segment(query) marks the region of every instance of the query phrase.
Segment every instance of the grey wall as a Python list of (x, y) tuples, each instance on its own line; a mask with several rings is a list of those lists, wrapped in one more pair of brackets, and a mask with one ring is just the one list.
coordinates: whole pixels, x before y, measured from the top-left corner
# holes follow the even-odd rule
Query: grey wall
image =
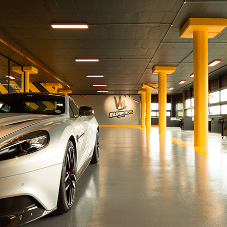
[[(114, 95), (108, 95), (107, 97), (104, 95), (88, 95), (87, 97), (78, 95), (73, 95), (71, 96), (79, 106), (86, 105), (86, 106), (90, 106), (94, 109), (95, 113), (95, 116), (97, 120), (100, 125), (140, 125), (140, 104), (132, 100), (134, 99), (140, 101), (140, 95), (127, 96), (121, 95), (121, 104), (125, 103), (126, 109), (125, 107), (122, 111), (128, 110), (132, 110), (134, 114), (125, 115), (125, 117), (116, 118), (118, 117), (109, 118), (109, 113), (112, 112), (117, 112), (118, 110), (116, 107), (115, 102)], [(119, 100), (119, 95), (115, 95), (118, 104)]]

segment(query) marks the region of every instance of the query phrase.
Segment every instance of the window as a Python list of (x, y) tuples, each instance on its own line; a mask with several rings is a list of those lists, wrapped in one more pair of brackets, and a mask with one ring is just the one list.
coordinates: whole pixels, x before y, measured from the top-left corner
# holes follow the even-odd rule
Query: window
[(170, 116), (171, 114), (171, 112), (170, 111), (166, 111), (166, 116)]
[(194, 107), (194, 98), (191, 98), (191, 107)]
[(151, 110), (158, 110), (158, 103), (151, 103)]
[(220, 114), (220, 105), (216, 106), (211, 106), (210, 109), (210, 115), (216, 115)]
[(166, 103), (166, 110), (171, 110), (171, 103)]
[(209, 99), (210, 104), (211, 103), (215, 103), (220, 102), (219, 93), (219, 91), (211, 93), (210, 92)]
[(190, 108), (191, 106), (191, 100), (189, 99), (188, 98), (185, 102), (185, 104), (186, 108)]
[(221, 114), (227, 114), (227, 104), (225, 105), (221, 105)]
[(222, 101), (227, 101), (227, 89), (223, 89), (225, 90), (221, 90), (221, 101), (224, 102)]
[(191, 109), (187, 109), (189, 110), (186, 110), (186, 116), (192, 116)]

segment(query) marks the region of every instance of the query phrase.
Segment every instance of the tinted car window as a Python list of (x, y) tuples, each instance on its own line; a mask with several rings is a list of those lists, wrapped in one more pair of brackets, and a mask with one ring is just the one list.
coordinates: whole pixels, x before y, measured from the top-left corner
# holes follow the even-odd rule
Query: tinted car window
[(0, 95), (0, 113), (26, 113), (37, 114), (58, 115), (63, 114), (65, 111), (65, 98), (62, 96), (55, 95), (41, 94), (34, 94), (30, 93), (32, 94), (12, 94)]

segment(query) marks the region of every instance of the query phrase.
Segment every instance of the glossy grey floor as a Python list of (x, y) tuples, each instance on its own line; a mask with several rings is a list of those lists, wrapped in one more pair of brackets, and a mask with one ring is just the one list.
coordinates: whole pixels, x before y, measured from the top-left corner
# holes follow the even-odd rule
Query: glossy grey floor
[(133, 128), (100, 128), (100, 161), (98, 165), (90, 165), (78, 182), (77, 187), (77, 200), (74, 206), (70, 212), (60, 216), (50, 215), (25, 225), (27, 227), (45, 227), (49, 226), (74, 227), (87, 227), (91, 226), (104, 227), (139, 227), (143, 226), (166, 227), (198, 227), (223, 227), (227, 225), (227, 139), (221, 139), (220, 134), (213, 133), (209, 133), (209, 145), (208, 149), (194, 149), (193, 142), (193, 131), (182, 131), (177, 128), (167, 128), (167, 132), (166, 137), (159, 137), (158, 132), (158, 128), (152, 128), (149, 134), (139, 129)]

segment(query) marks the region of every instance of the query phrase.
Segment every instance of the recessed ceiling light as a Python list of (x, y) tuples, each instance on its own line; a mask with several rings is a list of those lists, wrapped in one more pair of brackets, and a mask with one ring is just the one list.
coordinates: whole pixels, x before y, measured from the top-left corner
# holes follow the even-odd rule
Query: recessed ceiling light
[(97, 90), (97, 92), (108, 92), (108, 90)]
[(221, 62), (220, 58), (219, 60), (215, 60), (208, 64), (208, 66), (213, 66)]
[(182, 84), (186, 82), (186, 80), (182, 80), (178, 83), (181, 84)]
[(93, 86), (108, 86), (105, 84), (93, 84)]
[(156, 88), (150, 85), (145, 83), (144, 86), (154, 89)]
[(175, 89), (174, 88), (174, 87), (170, 87), (169, 90)]
[(190, 75), (190, 77), (194, 77), (194, 73)]
[(75, 58), (75, 61), (78, 62), (97, 62), (100, 60), (97, 58)]
[(5, 75), (5, 77), (7, 77), (11, 79), (15, 79), (15, 77), (14, 77), (10, 75), (11, 76)]
[(104, 77), (104, 75), (86, 75), (86, 77)]
[(51, 26), (54, 28), (78, 28), (76, 29), (81, 28), (88, 28), (88, 24), (86, 23), (51, 23)]

